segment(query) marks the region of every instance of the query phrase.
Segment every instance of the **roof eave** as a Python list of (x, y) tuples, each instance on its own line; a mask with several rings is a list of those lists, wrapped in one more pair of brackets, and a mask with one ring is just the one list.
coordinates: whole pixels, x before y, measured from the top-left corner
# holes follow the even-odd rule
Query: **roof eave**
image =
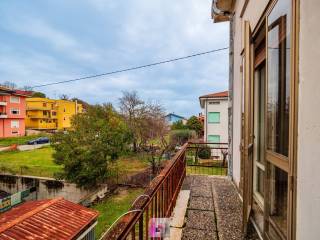
[(214, 23), (216, 23), (228, 21), (230, 20), (230, 16), (233, 14), (234, 10), (235, 2), (237, 0), (212, 0), (212, 13), (211, 11), (212, 18), (214, 21)]

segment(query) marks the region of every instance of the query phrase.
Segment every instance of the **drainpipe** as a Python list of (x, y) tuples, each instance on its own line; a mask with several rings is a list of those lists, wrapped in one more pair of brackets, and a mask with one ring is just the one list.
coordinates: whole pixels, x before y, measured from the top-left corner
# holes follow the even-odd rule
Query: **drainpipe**
[(229, 157), (228, 170), (228, 174), (231, 179), (233, 178), (233, 114), (234, 98), (233, 94), (234, 90), (234, 39), (233, 35), (234, 25), (234, 20), (233, 16), (230, 16), (229, 39), (229, 101), (228, 112), (229, 116), (228, 131), (229, 154), (228, 152)]

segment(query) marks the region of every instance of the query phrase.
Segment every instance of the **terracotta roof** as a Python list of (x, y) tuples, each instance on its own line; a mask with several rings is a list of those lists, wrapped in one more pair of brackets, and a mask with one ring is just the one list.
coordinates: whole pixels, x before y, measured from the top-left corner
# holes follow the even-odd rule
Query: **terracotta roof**
[(73, 239), (91, 223), (98, 217), (98, 212), (60, 198), (51, 200), (30, 201), (16, 207), (0, 215), (0, 240), (8, 239), (15, 240), (25, 240), (29, 239), (38, 240), (48, 239), (63, 240), (69, 240)]
[(213, 93), (201, 96), (198, 98), (223, 98), (228, 97), (228, 91), (225, 91), (221, 92)]
[(28, 97), (32, 95), (32, 91), (17, 90), (14, 90), (15, 94), (18, 95), (27, 96)]
[(25, 96), (27, 97), (32, 95), (32, 91), (27, 91), (15, 89), (11, 89), (3, 86), (0, 86), (0, 91), (4, 91), (10, 94), (14, 95)]

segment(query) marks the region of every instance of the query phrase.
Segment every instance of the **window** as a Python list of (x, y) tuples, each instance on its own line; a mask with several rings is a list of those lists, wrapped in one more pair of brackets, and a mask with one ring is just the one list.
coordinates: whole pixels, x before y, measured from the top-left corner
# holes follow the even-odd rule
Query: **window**
[(47, 111), (43, 111), (43, 115), (46, 116), (47, 115)]
[(220, 135), (208, 135), (208, 142), (213, 143), (220, 143)]
[(16, 96), (10, 96), (10, 103), (20, 103), (20, 98)]
[(11, 120), (11, 128), (19, 128), (19, 120)]
[(10, 111), (12, 115), (19, 115), (20, 114), (20, 110), (18, 109), (11, 109)]
[(288, 157), (289, 135), (289, 125), (290, 93), (290, 55), (291, 41), (290, 37), (291, 25), (290, 23), (291, 19), (291, 1), (285, 0), (277, 3), (268, 18), (268, 84), (267, 88), (268, 92), (267, 101), (267, 149)]
[(221, 103), (218, 101), (211, 101), (210, 100), (209, 105), (217, 105)]
[(47, 103), (43, 103), (43, 107), (47, 107)]
[(20, 133), (18, 132), (20, 131), (15, 130), (11, 130), (13, 131), (11, 133), (15, 135)]
[(208, 115), (208, 123), (220, 123), (220, 112), (209, 112)]
[(52, 116), (56, 116), (56, 112), (52, 112)]

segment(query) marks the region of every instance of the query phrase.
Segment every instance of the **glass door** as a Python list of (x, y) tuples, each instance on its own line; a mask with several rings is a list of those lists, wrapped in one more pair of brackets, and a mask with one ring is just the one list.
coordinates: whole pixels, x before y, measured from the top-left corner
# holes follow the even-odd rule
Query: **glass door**
[(291, 0), (278, 0), (267, 17), (267, 85), (266, 108), (266, 150), (265, 157), (267, 161), (267, 182), (265, 191), (267, 203), (266, 209), (266, 233), (270, 239), (288, 239), (288, 210), (290, 210), (288, 202), (289, 190), (288, 186), (289, 172), (289, 140), (291, 92), (291, 64), (290, 60), (291, 52)]
[(264, 63), (255, 71), (254, 102), (254, 196), (259, 203), (263, 210), (264, 187), (265, 165), (264, 147), (265, 145), (265, 133), (264, 128), (265, 126), (264, 121), (265, 113), (264, 115), (265, 105), (265, 65)]

